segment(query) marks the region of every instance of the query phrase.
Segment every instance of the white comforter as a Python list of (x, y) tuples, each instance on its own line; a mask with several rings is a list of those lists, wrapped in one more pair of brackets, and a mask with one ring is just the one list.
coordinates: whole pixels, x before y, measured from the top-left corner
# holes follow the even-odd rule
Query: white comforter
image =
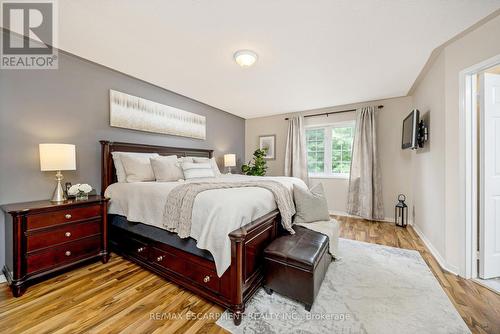
[[(231, 263), (231, 243), (227, 234), (276, 209), (276, 204), (272, 193), (266, 189), (255, 187), (219, 189), (202, 192), (196, 197), (193, 208), (192, 218), (191, 237), (197, 241), (197, 248), (209, 250), (214, 259), (218, 276), (222, 276)], [(105, 196), (110, 198), (109, 213), (125, 216), (130, 221), (143, 223), (164, 229), (163, 219), (168, 193), (181, 182), (139, 182), (137, 183), (114, 183), (106, 189)], [(249, 181), (263, 178), (238, 175), (224, 175), (218, 178), (206, 179), (197, 179), (183, 182), (211, 181), (220, 182)], [(307, 187), (301, 179), (288, 177), (264, 177), (264, 179), (278, 181), (284, 185), (293, 193), (293, 185)]]

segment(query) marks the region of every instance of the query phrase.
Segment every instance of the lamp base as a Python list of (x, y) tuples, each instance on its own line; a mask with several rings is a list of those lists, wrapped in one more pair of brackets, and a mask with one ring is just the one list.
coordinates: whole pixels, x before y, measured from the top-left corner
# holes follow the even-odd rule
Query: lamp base
[(62, 174), (59, 170), (56, 174), (56, 178), (57, 182), (55, 190), (54, 190), (51, 202), (55, 203), (59, 203), (63, 202), (67, 199), (62, 186), (63, 175)]

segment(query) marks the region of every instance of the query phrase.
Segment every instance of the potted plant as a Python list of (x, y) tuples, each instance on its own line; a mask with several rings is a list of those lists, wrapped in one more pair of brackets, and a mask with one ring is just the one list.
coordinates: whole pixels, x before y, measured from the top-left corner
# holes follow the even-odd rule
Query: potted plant
[(253, 159), (249, 163), (242, 166), (242, 170), (243, 174), (247, 175), (258, 176), (264, 176), (268, 167), (265, 158), (268, 149), (257, 149), (253, 154)]

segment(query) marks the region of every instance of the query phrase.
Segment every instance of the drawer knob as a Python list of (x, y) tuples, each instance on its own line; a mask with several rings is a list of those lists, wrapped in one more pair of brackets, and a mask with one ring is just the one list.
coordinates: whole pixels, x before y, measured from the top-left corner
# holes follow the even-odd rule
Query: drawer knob
[(203, 282), (206, 283), (210, 282), (210, 276), (208, 275), (204, 277)]
[(158, 256), (157, 258), (157, 262), (161, 262), (164, 258), (164, 256)]
[(67, 219), (71, 219), (72, 217), (72, 215), (70, 214), (66, 214), (65, 217)]
[(65, 232), (65, 236), (67, 237), (71, 237), (71, 232)]
[(71, 251), (66, 251), (65, 254), (66, 256), (70, 256), (71, 255)]
[(143, 247), (141, 247), (137, 249), (137, 252), (140, 253), (144, 251), (146, 249)]

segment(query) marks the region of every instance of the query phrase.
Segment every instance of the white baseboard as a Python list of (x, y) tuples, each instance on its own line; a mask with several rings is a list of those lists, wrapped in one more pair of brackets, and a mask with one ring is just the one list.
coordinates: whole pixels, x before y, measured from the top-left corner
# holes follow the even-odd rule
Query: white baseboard
[(6, 281), (6, 279), (4, 275), (2, 274), (0, 274), (0, 283), (5, 283)]
[(449, 265), (446, 261), (432, 244), (425, 236), (423, 232), (421, 231), (417, 225), (413, 224), (412, 225), (412, 226), (414, 230), (437, 261), (441, 268), (453, 274), (458, 276), (459, 269), (455, 267), (456, 266)]
[[(360, 218), (357, 216), (353, 215), (346, 213), (348, 212), (340, 211), (330, 210), (329, 213), (331, 215), (335, 215), (349, 217)], [(383, 222), (394, 223), (394, 218), (391, 218), (387, 217), (382, 220), (377, 220)]]

